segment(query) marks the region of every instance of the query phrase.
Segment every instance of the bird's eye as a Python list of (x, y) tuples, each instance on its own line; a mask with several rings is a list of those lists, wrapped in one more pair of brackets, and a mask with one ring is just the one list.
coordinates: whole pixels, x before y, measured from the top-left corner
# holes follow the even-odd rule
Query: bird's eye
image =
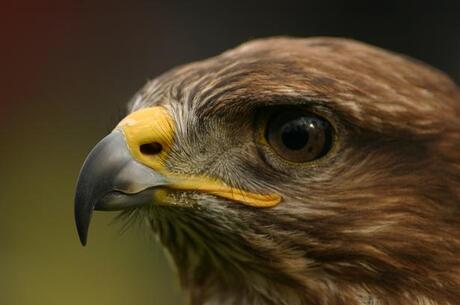
[(286, 111), (275, 115), (268, 121), (265, 136), (269, 144), (277, 154), (288, 161), (301, 163), (311, 161), (319, 158), (325, 155), (330, 149), (332, 145), (333, 134), (333, 129), (328, 121), (314, 114), (306, 112), (290, 111)]

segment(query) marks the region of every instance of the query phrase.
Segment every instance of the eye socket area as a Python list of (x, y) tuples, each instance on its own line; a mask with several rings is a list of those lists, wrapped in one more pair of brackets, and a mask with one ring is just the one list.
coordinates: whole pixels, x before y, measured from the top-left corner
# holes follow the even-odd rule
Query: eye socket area
[(305, 111), (291, 110), (275, 113), (267, 122), (265, 133), (265, 137), (268, 143), (275, 152), (282, 158), (288, 161), (299, 163), (303, 163), (319, 159), (328, 153), (332, 146), (333, 136), (333, 129), (330, 123), (325, 119), (315, 114)]

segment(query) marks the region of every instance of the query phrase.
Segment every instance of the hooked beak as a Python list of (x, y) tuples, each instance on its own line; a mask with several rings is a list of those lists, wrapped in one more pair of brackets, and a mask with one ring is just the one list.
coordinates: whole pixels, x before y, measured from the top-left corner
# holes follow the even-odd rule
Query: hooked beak
[(220, 179), (206, 176), (183, 175), (170, 172), (165, 165), (172, 147), (173, 141), (175, 136), (173, 119), (167, 110), (161, 107), (149, 107), (132, 113), (122, 120), (113, 132), (100, 141), (93, 149), (85, 161), (78, 179), (75, 198), (75, 219), (81, 244), (86, 245), (88, 230), (93, 210), (106, 210), (111, 211), (137, 207), (149, 204), (168, 203), (168, 193), (174, 190), (201, 192), (206, 193), (254, 207), (269, 207), (277, 205), (282, 199), (278, 194), (263, 194), (253, 193), (228, 185)]
[(108, 211), (114, 211), (149, 204), (152, 200), (157, 187), (166, 184), (166, 179), (158, 173), (133, 159), (124, 138), (123, 134), (120, 130), (116, 130), (104, 138), (95, 146), (86, 159), (80, 173), (77, 184), (75, 199), (75, 219), (80, 240), (84, 246), (86, 243), (88, 230), (92, 214), (94, 210)]

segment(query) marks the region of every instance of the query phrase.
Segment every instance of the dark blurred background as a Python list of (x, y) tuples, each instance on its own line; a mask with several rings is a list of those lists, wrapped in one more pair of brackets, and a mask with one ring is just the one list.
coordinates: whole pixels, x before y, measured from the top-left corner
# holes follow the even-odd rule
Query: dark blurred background
[(212, 56), (253, 38), (276, 35), (311, 36), (323, 35), (351, 37), (418, 58), (446, 72), (458, 83), (460, 79), (460, 21), (458, 8), (436, 1), (429, 5), (421, 2), (388, 2), (383, 6), (375, 7), (375, 0), (366, 4), (347, 1), (266, 1), (253, 4), (235, 1), (230, 3), (180, 1), (82, 2), (64, 0), (60, 1), (1, 2), (0, 10), (0, 189), (0, 305), (35, 305), (90, 304), (105, 305), (182, 304), (182, 296), (174, 272), (161, 248), (141, 229), (129, 228), (121, 235), (121, 224), (110, 225), (115, 215), (98, 213), (94, 216), (88, 247), (80, 247), (73, 221), (73, 193), (80, 166), (91, 147), (110, 130), (124, 114), (126, 101), (149, 79), (176, 65)]

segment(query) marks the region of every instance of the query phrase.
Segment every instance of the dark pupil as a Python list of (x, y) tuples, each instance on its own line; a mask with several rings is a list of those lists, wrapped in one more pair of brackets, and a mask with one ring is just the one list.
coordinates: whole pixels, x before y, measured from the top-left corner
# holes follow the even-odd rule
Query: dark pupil
[(282, 126), (281, 133), (281, 138), (284, 145), (288, 148), (292, 150), (298, 150), (303, 148), (308, 144), (309, 136), (305, 120), (301, 118), (296, 119), (288, 122)]

